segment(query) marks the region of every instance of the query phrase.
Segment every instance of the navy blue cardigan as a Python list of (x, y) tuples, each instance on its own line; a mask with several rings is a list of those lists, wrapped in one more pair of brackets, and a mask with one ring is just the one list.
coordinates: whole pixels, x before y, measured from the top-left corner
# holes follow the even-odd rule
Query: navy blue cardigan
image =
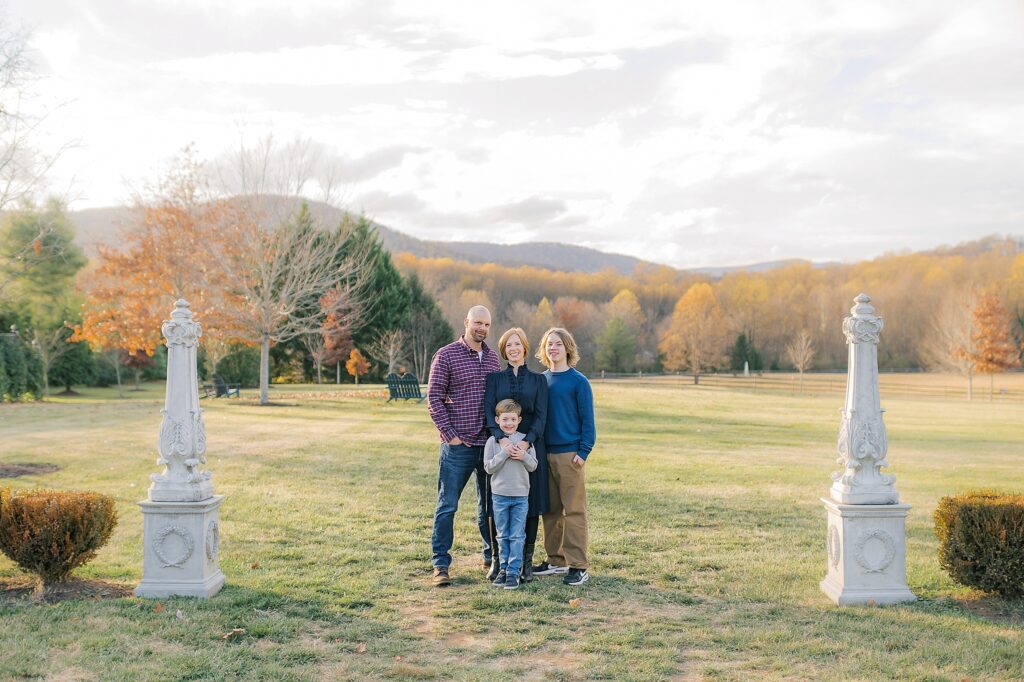
[[(499, 401), (511, 397), (522, 406), (522, 420), (517, 431), (524, 434), (527, 442), (543, 450), (543, 445), (548, 404), (548, 386), (546, 378), (541, 374), (529, 370), (525, 364), (519, 368), (517, 377), (509, 367), (499, 372), (493, 372), (487, 375), (484, 402), (484, 409), (488, 430), (498, 441), (504, 436), (496, 421), (495, 408)], [(538, 457), (543, 453), (538, 450)]]

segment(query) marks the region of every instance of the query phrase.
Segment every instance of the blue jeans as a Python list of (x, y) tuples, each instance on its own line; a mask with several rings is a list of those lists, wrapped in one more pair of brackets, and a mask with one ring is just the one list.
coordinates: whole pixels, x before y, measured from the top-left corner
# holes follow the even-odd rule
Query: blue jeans
[(432, 563), (434, 567), (448, 568), (452, 561), (450, 552), (454, 539), (454, 517), (458, 507), (460, 497), (471, 475), (476, 473), (477, 505), (477, 520), (482, 542), (482, 555), (485, 562), (491, 559), (490, 533), (486, 515), (486, 473), (483, 466), (483, 446), (450, 445), (443, 442), (440, 447), (437, 503), (435, 509), (432, 539)]
[(501, 564), (500, 568), (507, 571), (509, 575), (519, 576), (522, 572), (523, 556), (525, 537), (525, 525), (527, 516), (529, 500), (528, 496), (506, 496), (493, 494), (494, 515), (497, 531)]

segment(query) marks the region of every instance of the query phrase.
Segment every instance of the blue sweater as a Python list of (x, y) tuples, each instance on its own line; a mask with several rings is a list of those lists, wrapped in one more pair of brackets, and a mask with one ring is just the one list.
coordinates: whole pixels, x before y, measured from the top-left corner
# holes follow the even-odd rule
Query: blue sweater
[(596, 430), (594, 417), (592, 389), (585, 376), (572, 367), (566, 371), (560, 372), (545, 371), (544, 375), (548, 384), (548, 408), (545, 426), (545, 439), (548, 452), (577, 452), (580, 458), (586, 460), (596, 442)]

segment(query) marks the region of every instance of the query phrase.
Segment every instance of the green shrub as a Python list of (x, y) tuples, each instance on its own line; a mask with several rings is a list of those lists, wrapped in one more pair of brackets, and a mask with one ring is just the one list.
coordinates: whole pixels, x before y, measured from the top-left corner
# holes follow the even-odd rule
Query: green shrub
[(109, 539), (117, 520), (113, 498), (92, 492), (45, 490), (30, 490), (19, 492), (4, 491), (0, 505), (0, 550), (24, 570), (38, 575), (45, 587), (65, 580), (73, 569), (88, 562)]
[(941, 498), (934, 515), (936, 532), (939, 540), (939, 563), (956, 582), (1011, 598), (1024, 596), (1024, 496), (992, 491), (972, 491), (960, 495)]

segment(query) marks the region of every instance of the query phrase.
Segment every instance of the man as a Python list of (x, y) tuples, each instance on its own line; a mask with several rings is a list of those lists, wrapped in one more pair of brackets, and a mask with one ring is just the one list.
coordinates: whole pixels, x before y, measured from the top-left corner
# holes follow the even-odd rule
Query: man
[(489, 525), (486, 516), (486, 475), (483, 465), (483, 449), (488, 437), (483, 407), (487, 373), (500, 371), (500, 362), (496, 353), (484, 343), (491, 324), (491, 316), (486, 307), (478, 305), (469, 310), (464, 321), (465, 333), (458, 340), (439, 349), (433, 359), (429, 375), (428, 402), (430, 416), (438, 430), (441, 442), (440, 449), (437, 504), (435, 510), (432, 540), (433, 585), (441, 587), (450, 585), (451, 548), (454, 540), (454, 518), (461, 494), (471, 474), (475, 472), (478, 504), (478, 525), (483, 545), (483, 562), (486, 569), (492, 563)]

